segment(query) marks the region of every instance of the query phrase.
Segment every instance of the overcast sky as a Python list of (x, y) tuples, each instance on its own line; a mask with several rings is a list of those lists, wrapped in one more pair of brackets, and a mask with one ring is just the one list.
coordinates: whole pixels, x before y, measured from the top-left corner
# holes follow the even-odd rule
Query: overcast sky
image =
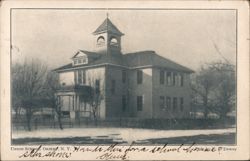
[[(201, 64), (218, 60), (224, 57), (232, 63), (236, 63), (236, 13), (232, 10), (108, 10), (110, 20), (125, 34), (122, 38), (122, 49), (123, 53), (145, 50), (154, 50), (160, 55), (195, 70), (198, 69)], [(71, 58), (77, 50), (81, 49), (88, 50), (94, 50), (94, 37), (91, 33), (106, 19), (107, 10), (49, 10), (42, 9), (38, 10), (30, 9), (13, 10), (12, 15), (12, 46), (13, 44), (12, 57), (14, 62), (21, 61), (25, 58), (38, 58), (45, 62), (52, 68), (54, 68), (69, 63)]]

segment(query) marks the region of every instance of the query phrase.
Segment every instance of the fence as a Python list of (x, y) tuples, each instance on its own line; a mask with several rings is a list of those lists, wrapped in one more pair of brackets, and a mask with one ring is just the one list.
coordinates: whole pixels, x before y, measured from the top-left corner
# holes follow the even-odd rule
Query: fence
[[(104, 120), (97, 120), (97, 127), (121, 127), (136, 128), (159, 129), (169, 129), (167, 130), (174, 129), (209, 129), (224, 128), (231, 127), (235, 125), (235, 118), (232, 117), (224, 119), (201, 119), (203, 118), (197, 119), (150, 119), (128, 118), (112, 118)], [(86, 118), (73, 119), (67, 118), (62, 118), (61, 121), (63, 128), (87, 127), (95, 127), (94, 119)], [(31, 123), (32, 129), (54, 128), (58, 128), (59, 126), (58, 120), (55, 120), (54, 117), (47, 116), (45, 117), (40, 117), (32, 119)], [(27, 123), (26, 118), (23, 116), (18, 119), (12, 119), (12, 126), (13, 130), (27, 130)]]

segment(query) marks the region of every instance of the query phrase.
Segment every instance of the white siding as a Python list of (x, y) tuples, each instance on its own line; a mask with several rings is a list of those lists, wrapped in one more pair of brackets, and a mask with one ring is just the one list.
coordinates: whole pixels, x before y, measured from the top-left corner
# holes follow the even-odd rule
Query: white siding
[(60, 84), (70, 85), (74, 85), (74, 72), (72, 71), (68, 72), (64, 72), (59, 74), (59, 78)]
[(105, 72), (105, 68), (103, 67), (99, 68), (89, 69), (86, 70), (86, 84), (89, 85), (94, 86), (95, 84), (95, 80), (100, 80), (100, 86), (102, 91), (103, 91), (104, 85)]

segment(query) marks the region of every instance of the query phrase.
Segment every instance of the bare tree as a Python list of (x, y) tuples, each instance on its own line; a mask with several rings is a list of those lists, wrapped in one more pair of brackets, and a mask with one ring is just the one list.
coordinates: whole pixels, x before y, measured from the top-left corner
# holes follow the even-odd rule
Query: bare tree
[(26, 61), (22, 64), (14, 64), (12, 68), (12, 94), (13, 106), (19, 106), (24, 108), (26, 112), (26, 115), (27, 127), (30, 132), (31, 128), (31, 121), (33, 113), (36, 110), (35, 105), (36, 104), (35, 100), (36, 100), (40, 97), (45, 83), (47, 70), (47, 66), (37, 60), (33, 60), (29, 61), (25, 60)]
[(44, 88), (44, 96), (50, 100), (52, 108), (54, 109), (56, 118), (57, 119), (59, 124), (59, 128), (62, 130), (63, 128), (61, 120), (61, 114), (62, 116), (61, 109), (61, 100), (55, 94), (60, 87), (59, 81), (58, 74), (52, 71), (49, 71), (46, 76), (46, 80)]
[(209, 65), (210, 70), (214, 72), (216, 76), (217, 79), (216, 80), (215, 89), (216, 99), (215, 101), (217, 105), (217, 107), (216, 111), (218, 111), (221, 117), (224, 118), (225, 118), (227, 113), (231, 111), (234, 107), (235, 106), (235, 102), (236, 84), (235, 65), (232, 64), (228, 62), (225, 63), (221, 62), (214, 62)]
[(88, 84), (91, 88), (89, 92), (89, 97), (88, 95), (87, 103), (91, 106), (91, 110), (93, 117), (95, 125), (97, 126), (98, 111), (100, 110), (100, 105), (103, 98), (103, 94), (102, 89), (100, 85), (101, 78), (97, 77), (90, 77), (92, 76), (88, 77)]
[(198, 96), (199, 99), (200, 97), (201, 103), (204, 107), (204, 117), (207, 118), (209, 111), (209, 97), (214, 87), (214, 82), (215, 78), (214, 77), (214, 73), (210, 70), (202, 66), (200, 70), (196, 76), (195, 75), (193, 82), (192, 80), (191, 88), (194, 92), (196, 96)]
[(195, 97), (199, 99), (204, 108), (204, 117), (207, 118), (208, 114), (210, 111), (219, 113), (221, 117), (225, 117), (228, 112), (232, 109), (233, 105), (232, 106), (235, 96), (235, 66), (227, 62), (224, 63), (220, 61), (208, 63), (206, 67), (203, 66), (194, 78), (191, 84), (191, 87), (193, 91)]

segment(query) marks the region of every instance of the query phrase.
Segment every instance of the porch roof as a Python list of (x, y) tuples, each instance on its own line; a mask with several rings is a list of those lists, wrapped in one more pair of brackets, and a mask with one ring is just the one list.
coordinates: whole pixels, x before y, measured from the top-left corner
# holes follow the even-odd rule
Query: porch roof
[(64, 85), (60, 86), (57, 90), (57, 92), (75, 92), (80, 93), (86, 95), (90, 95), (91, 93), (92, 87), (87, 85), (67, 85), (63, 86)]

